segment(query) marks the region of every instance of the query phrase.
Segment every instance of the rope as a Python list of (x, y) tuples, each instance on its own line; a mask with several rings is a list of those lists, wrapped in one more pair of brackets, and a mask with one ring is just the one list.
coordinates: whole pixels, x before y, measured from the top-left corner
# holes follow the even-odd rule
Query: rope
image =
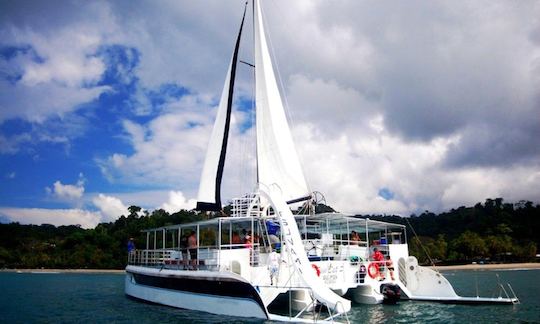
[(435, 269), (435, 271), (439, 272), (437, 268), (436, 270), (436, 266), (435, 264), (431, 258), (429, 254), (420, 240), (417, 234), (407, 218), (405, 216), (405, 221), (406, 219), (407, 223), (411, 229), (420, 246), (423, 250), (431, 264)]

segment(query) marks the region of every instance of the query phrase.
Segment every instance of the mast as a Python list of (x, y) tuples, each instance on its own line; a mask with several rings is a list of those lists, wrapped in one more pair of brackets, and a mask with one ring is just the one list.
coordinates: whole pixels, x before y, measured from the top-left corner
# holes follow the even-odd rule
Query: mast
[(234, 87), (239, 48), (246, 11), (247, 5), (247, 1), (246, 3), (236, 42), (222, 94), (213, 130), (211, 136), (202, 173), (201, 178), (196, 209), (203, 211), (218, 211), (222, 209), (221, 198), (221, 185), (226, 156), (229, 133), (233, 99)]
[[(255, 48), (255, 26), (256, 22), (255, 13), (255, 0), (253, 0), (252, 3), (252, 43)], [(255, 141), (255, 148), (256, 170), (256, 182), (258, 185), (259, 181), (259, 171), (258, 154), (258, 150), (257, 141)], [(253, 76), (254, 88), (252, 89), (256, 89), (257, 82), (256, 79), (256, 66), (253, 70)], [(255, 50), (253, 53), (253, 62), (255, 62)], [(255, 102), (254, 105), (256, 109), (256, 98), (254, 97)], [(255, 113), (255, 119), (257, 118)]]
[[(262, 13), (259, 0), (253, 0), (253, 14), (255, 70), (256, 142), (256, 151), (257, 181), (258, 185), (268, 186), (276, 184), (282, 189), (282, 197), (289, 203), (299, 202), (311, 198), (293, 141), (289, 126), (286, 118), (281, 96), (277, 84), (266, 40)], [(223, 90), (202, 173), (196, 209), (204, 211), (218, 211), (222, 209), (221, 202), (221, 184), (226, 156), (232, 107), (234, 84), (238, 59), (238, 51), (247, 7), (246, 3), (233, 55)]]

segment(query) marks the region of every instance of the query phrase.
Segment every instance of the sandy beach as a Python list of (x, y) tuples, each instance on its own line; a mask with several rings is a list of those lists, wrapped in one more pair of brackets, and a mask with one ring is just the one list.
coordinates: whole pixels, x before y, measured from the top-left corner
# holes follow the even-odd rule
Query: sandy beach
[(434, 266), (429, 267), (440, 271), (461, 270), (500, 270), (523, 269), (540, 269), (540, 263), (512, 263), (510, 264), (469, 264), (463, 265), (441, 266)]
[[(460, 265), (428, 267), (441, 271), (464, 270), (504, 270), (527, 269), (540, 269), (540, 263), (513, 263), (509, 264), (472, 264)], [(50, 269), (0, 269), (0, 272), (36, 273), (75, 273), (98, 274), (124, 274), (126, 270), (120, 269)]]
[(126, 270), (106, 269), (1, 269), (0, 272), (6, 272), (29, 273), (44, 273), (42, 274), (51, 273), (73, 273), (96, 274), (124, 274)]

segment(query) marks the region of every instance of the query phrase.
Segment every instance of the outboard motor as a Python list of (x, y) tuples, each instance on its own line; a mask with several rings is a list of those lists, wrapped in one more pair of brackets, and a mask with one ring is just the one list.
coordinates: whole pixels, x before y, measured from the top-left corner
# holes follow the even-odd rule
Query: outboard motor
[(380, 287), (380, 291), (383, 295), (384, 296), (383, 303), (386, 304), (396, 304), (400, 299), (401, 294), (401, 290), (398, 285), (389, 283), (387, 284), (382, 284)]

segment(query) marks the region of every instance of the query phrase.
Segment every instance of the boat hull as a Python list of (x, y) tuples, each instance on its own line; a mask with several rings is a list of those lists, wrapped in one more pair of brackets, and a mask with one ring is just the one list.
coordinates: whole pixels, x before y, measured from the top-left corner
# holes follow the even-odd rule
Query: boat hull
[(232, 277), (217, 273), (201, 273), (201, 271), (172, 271), (129, 266), (126, 268), (125, 289), (126, 295), (145, 301), (173, 307), (201, 311), (221, 315), (248, 317), (268, 319), (268, 313), (259, 295), (253, 286), (246, 282)]
[(380, 304), (383, 302), (384, 296), (376, 291), (376, 289), (370, 285), (360, 285), (357, 287), (349, 290), (353, 301), (358, 304), (367, 304), (369, 305)]

